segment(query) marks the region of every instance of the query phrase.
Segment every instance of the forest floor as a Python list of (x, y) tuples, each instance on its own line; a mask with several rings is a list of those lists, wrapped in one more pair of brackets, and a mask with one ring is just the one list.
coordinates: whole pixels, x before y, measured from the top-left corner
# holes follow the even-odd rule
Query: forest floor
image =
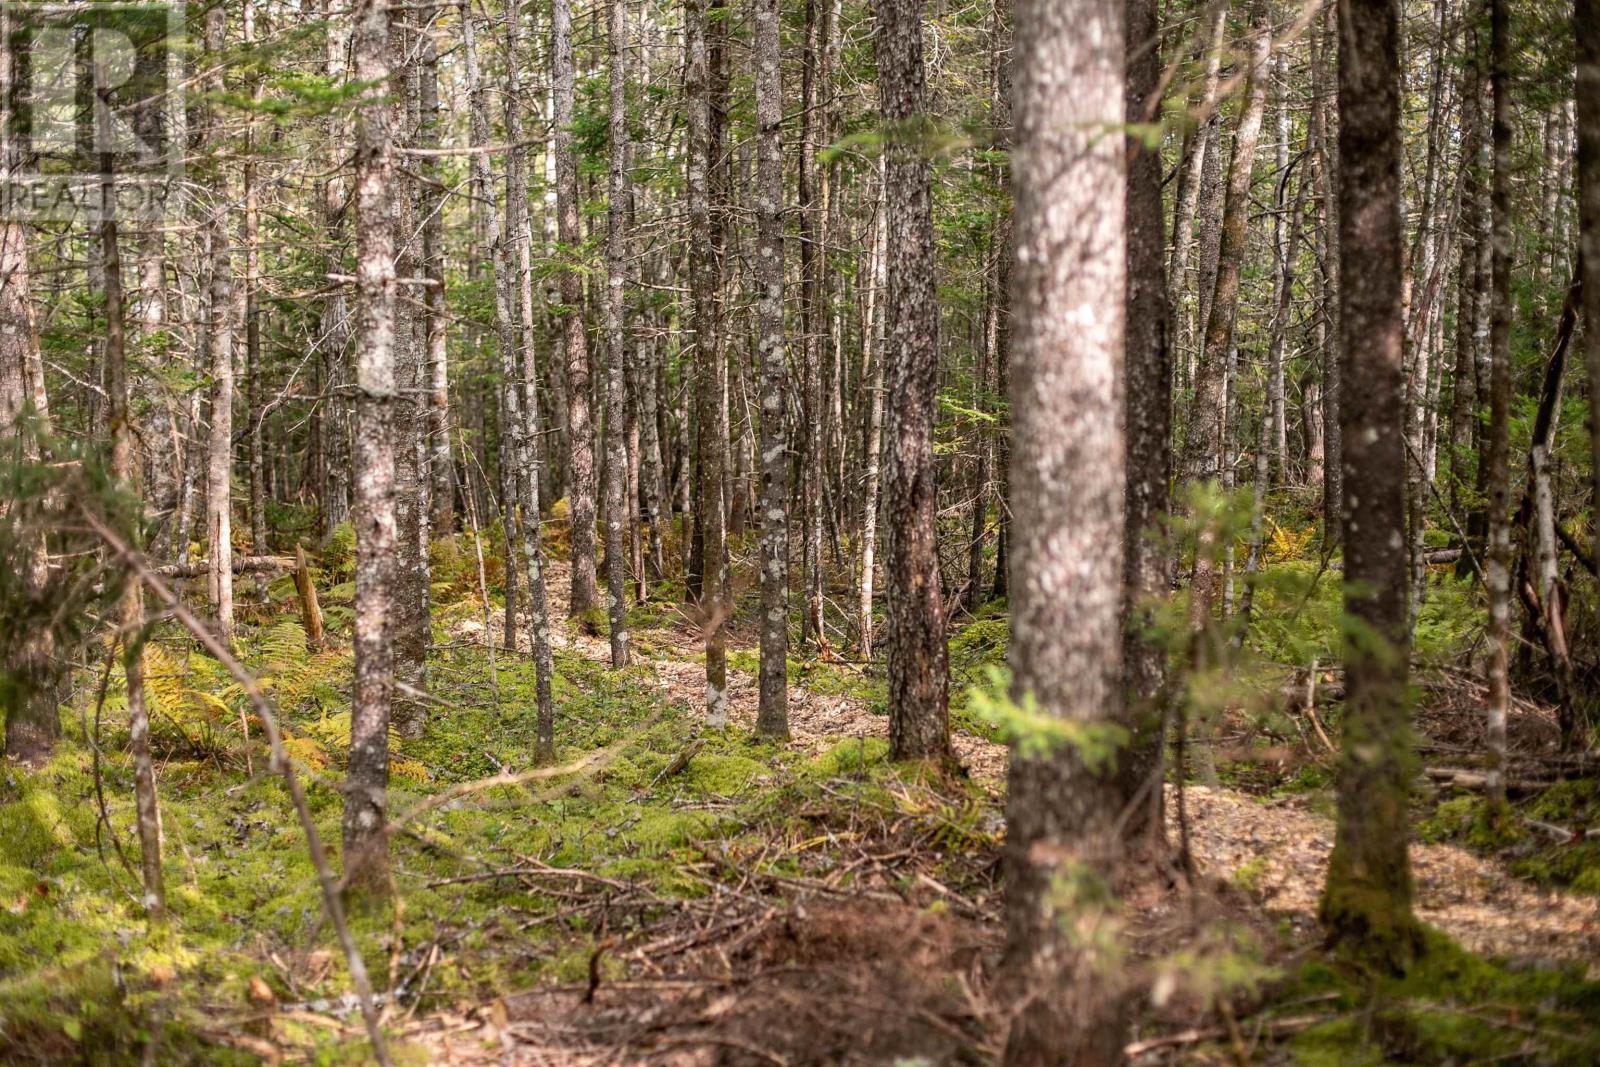
[[(419, 737), (395, 737), (395, 902), (354, 916), (399, 1062), (542, 1064), (990, 1063), (1004, 1037), (1005, 1011), (993, 987), (1002, 939), (997, 878), (1007, 751), (967, 694), (1004, 655), (1004, 615), (964, 620), (952, 639), (952, 720), (964, 777), (889, 764), (882, 682), (852, 663), (791, 661), (791, 742), (756, 740), (753, 631), (736, 622), (730, 640), (730, 728), (703, 732), (701, 634), (672, 602), (633, 609), (635, 665), (611, 673), (606, 639), (556, 626), (559, 774), (509, 784), (508, 774), (530, 769), (533, 677), (528, 656), (501, 649), (491, 674), (474, 571), (464, 568), (437, 591), (429, 721)], [(1218, 723), (1220, 784), (1167, 790), (1170, 836), (1186, 821), (1199, 878), (1154, 876), (1130, 890), (1119, 918), (1127, 954), (1119, 975), (1137, 1005), (1130, 1048), (1134, 1062), (1595, 1062), (1600, 1059), (1600, 896), (1594, 843), (1549, 843), (1526, 831), (1486, 837), (1474, 793), (1425, 792), (1417, 801), (1416, 908), (1431, 930), (1425, 963), (1406, 979), (1373, 979), (1320, 952), (1314, 912), (1333, 838), (1329, 708), (1304, 731), (1238, 715)], [(2, 1062), (367, 1062), (337, 943), (320, 921), (312, 872), (282, 789), (241, 757), (237, 688), (175, 632), (152, 646), (172, 921), (167, 931), (145, 930), (116, 853), (134, 846), (115, 683), (99, 705), (87, 670), (61, 754), (33, 776), (8, 769), (0, 792), (0, 1048)], [(348, 745), (348, 647), (308, 653), (282, 580), (267, 605), (249, 609), (240, 647), (283, 711), (324, 838), (337, 844), (341, 745)], [(1417, 726), (1425, 748), (1471, 749), (1470, 692), (1426, 686)], [(1594, 779), (1576, 779), (1518, 803), (1525, 820), (1579, 830), (1600, 820)], [(1550, 737), (1544, 710), (1519, 703), (1516, 741), (1536, 760)], [(330, 628), (337, 634), (350, 590), (337, 560), (325, 567)], [(568, 571), (549, 569), (553, 617), (563, 617)]]

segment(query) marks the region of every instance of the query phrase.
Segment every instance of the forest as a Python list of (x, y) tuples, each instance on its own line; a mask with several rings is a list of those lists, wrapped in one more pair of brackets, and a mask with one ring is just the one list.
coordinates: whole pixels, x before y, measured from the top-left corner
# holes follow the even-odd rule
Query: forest
[(1585, 269), (1600, 262), (1600, 0), (8, 0), (0, 6), (0, 1054), (3, 1064), (757, 1065), (1595, 1064), (1600, 1058), (1600, 286)]

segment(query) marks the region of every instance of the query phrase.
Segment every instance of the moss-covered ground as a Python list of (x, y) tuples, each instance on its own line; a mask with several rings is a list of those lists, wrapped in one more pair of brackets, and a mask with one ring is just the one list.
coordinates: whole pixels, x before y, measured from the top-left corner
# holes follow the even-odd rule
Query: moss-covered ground
[[(901, 902), (931, 915), (958, 914), (994, 940), (1002, 801), (995, 786), (888, 764), (882, 737), (851, 737), (808, 748), (765, 742), (737, 726), (705, 732), (693, 697), (653, 683), (653, 666), (682, 651), (680, 612), (661, 602), (633, 609), (638, 666), (614, 673), (570, 644), (556, 656), (557, 773), (512, 784), (482, 782), (533, 768), (534, 675), (527, 655), (484, 650), (470, 551), (437, 558), (430, 711), (420, 737), (395, 737), (390, 813), (406, 817), (393, 837), (394, 900), (354, 909), (352, 928), (382, 997), (399, 1062), (422, 1062), (439, 1049), (410, 1040), (416, 1021), (537, 989), (619, 980), (641, 966), (622, 947), (675, 943), (678, 917), (701, 921), (741, 900), (764, 916), (788, 908), (796, 892)], [(150, 647), (149, 670), (162, 806), (169, 921), (152, 928), (139, 906), (124, 693), (87, 666), (64, 713), (67, 736), (47, 766), (0, 773), (0, 1063), (253, 1063), (276, 1054), (314, 1063), (368, 1062), (344, 960), (322, 914), (315, 874), (281, 782), (265, 772), (267, 757), (239, 686), (178, 630), (163, 629)], [(1423, 967), (1404, 979), (1379, 979), (1274, 937), (1229, 938), (1226, 953), (1162, 946), (1156, 963), (1182, 969), (1186, 987), (1210, 990), (1192, 1023), (1212, 1020), (1222, 997), (1263, 1026), (1314, 1011), (1316, 1021), (1285, 1027), (1271, 1055), (1304, 1063), (1600, 1062), (1600, 990), (1578, 967), (1484, 961), (1433, 933)], [(244, 605), (239, 652), (276, 701), (322, 837), (338, 861), (341, 780), (349, 734), (348, 563), (338, 538), (322, 562), (331, 644), (308, 653), (287, 582), (274, 583), (269, 605)], [(1260, 669), (1333, 655), (1338, 582), (1307, 564), (1270, 569), (1247, 643)], [(1225, 785), (1267, 800), (1331, 793), (1331, 761), (1268, 701), (1230, 721), (1254, 724), (1242, 749), (1217, 764)], [(967, 692), (989, 685), (1007, 650), (1003, 601), (958, 622), (951, 635), (952, 719), (957, 729), (988, 740), (998, 737)], [(870, 666), (794, 659), (788, 667), (793, 685), (885, 712), (883, 680)], [(1595, 892), (1593, 844), (1526, 852), (1508, 863), (1513, 874)], [(1464, 625), (1466, 592), (1444, 583), (1419, 628), (1419, 656), (1442, 655)], [(1419, 812), (1422, 836), (1501, 850), (1517, 842), (1483, 839), (1472, 800)], [(1524, 804), (1528, 816), (1572, 827), (1597, 816), (1592, 781), (1570, 783)], [(992, 1016), (964, 1029), (979, 1060), (993, 1053)], [(1259, 863), (1222, 872), (1248, 897), (1260, 887)], [(1229, 1055), (1227, 1037), (1185, 1044), (1181, 1055)], [(740, 646), (729, 657), (734, 669), (754, 671), (755, 652)]]

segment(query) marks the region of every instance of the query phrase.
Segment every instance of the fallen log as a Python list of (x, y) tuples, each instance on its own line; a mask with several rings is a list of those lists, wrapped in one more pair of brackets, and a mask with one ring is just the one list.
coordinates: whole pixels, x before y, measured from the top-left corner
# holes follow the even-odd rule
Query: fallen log
[[(1431, 781), (1467, 792), (1483, 792), (1487, 790), (1489, 774), (1481, 771), (1442, 767), (1424, 768), (1424, 775)], [(1555, 782), (1506, 777), (1504, 782), (1507, 795), (1532, 795), (1548, 789)]]
[[(1462, 558), (1463, 550), (1458, 548), (1432, 550), (1424, 553), (1423, 562), (1428, 565), (1437, 565), (1455, 563)], [(1328, 569), (1334, 571), (1342, 571), (1343, 567), (1342, 561), (1333, 561), (1328, 564)]]
[[(296, 564), (295, 557), (265, 556), (234, 556), (231, 567), (235, 574), (274, 574), (292, 570)], [(208, 560), (201, 559), (154, 568), (155, 573), (162, 577), (193, 578), (207, 575), (209, 567)]]

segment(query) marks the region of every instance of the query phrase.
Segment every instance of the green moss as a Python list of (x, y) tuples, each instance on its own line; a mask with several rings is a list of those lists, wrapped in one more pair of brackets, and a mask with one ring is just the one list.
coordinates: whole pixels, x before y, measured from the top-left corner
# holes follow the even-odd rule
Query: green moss
[(860, 777), (873, 769), (887, 766), (889, 748), (887, 740), (874, 737), (853, 739), (841, 742), (810, 760), (802, 773), (816, 781), (847, 777)]
[(714, 754), (702, 752), (693, 756), (683, 774), (684, 780), (698, 793), (708, 796), (732, 796), (743, 792), (761, 779), (770, 778), (770, 770), (763, 764), (746, 756), (726, 753)]
[(1340, 964), (1312, 960), (1290, 976), (1278, 996), (1285, 1003), (1332, 996), (1329, 1006), (1338, 1016), (1291, 1038), (1289, 1045), (1296, 1063), (1315, 1065), (1394, 1062), (1426, 1064), (1485, 1062), (1507, 1057), (1512, 1061), (1579, 1065), (1593, 1063), (1600, 1054), (1600, 985), (1587, 980), (1580, 964), (1550, 969), (1517, 970), (1469, 953), (1438, 931), (1424, 929), (1420, 955), (1404, 978), (1377, 976)]
[(1258, 856), (1237, 867), (1231, 877), (1231, 881), (1242, 890), (1253, 895), (1260, 891), (1267, 868), (1267, 862), (1265, 856)]

